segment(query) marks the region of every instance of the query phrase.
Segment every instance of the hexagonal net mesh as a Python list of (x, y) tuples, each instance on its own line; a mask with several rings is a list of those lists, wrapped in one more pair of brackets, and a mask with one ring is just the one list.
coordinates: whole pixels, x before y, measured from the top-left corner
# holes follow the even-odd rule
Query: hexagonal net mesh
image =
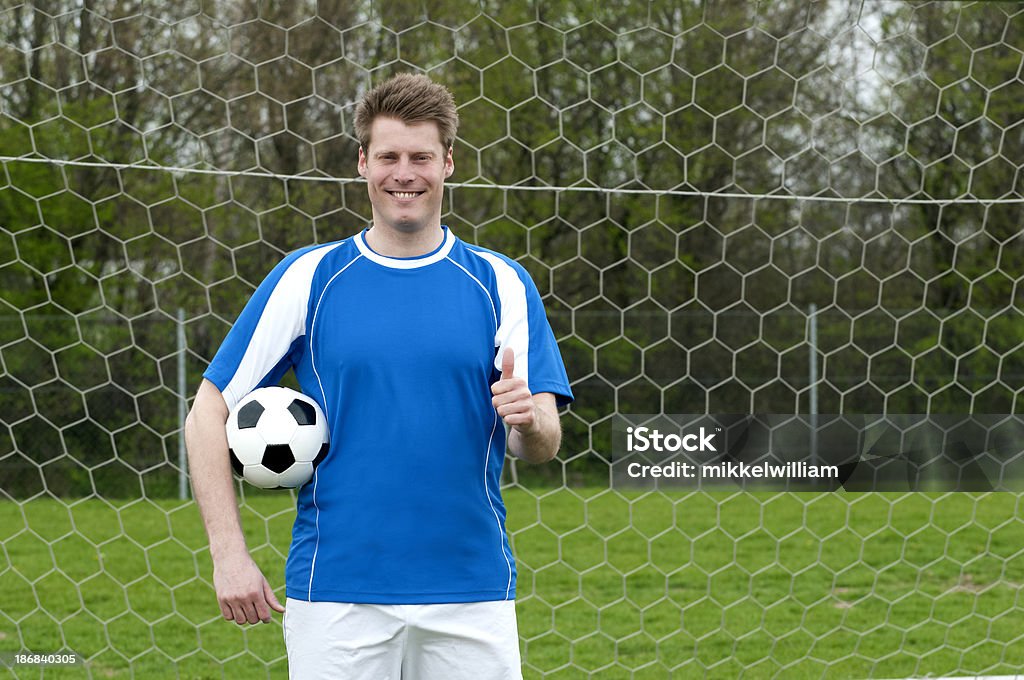
[[(288, 250), (353, 235), (371, 219), (366, 190), (355, 178), (354, 102), (371, 83), (397, 71), (425, 71), (454, 91), (462, 121), (444, 219), (463, 239), (503, 251), (527, 267), (541, 291), (578, 400), (563, 414), (564, 444), (557, 461), (537, 469), (507, 461), (505, 495), (518, 565), (521, 646), (526, 677), (892, 677), (1009, 672), (1024, 665), (1024, 557), (1019, 495), (1008, 493), (752, 493), (736, 490), (632, 492), (609, 488), (610, 418), (622, 413), (808, 413), (814, 402), (821, 413), (1019, 413), (1024, 363), (1022, 193), (1024, 12), (1017, 3), (746, 2), (371, 2), (367, 0), (278, 3), (190, 1), (36, 0), (0, 10), (0, 404), (0, 652), (73, 650), (84, 659), (66, 677), (285, 677), (280, 625), (243, 629), (219, 620), (204, 533), (192, 503), (181, 499), (180, 418), (207, 362), (257, 283)], [(238, 487), (249, 548), (280, 589), (295, 497)]]

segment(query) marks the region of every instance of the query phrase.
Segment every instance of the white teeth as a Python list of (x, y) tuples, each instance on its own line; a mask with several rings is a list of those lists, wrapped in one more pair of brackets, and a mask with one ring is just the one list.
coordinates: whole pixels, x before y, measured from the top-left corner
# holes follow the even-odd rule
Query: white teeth
[(419, 194), (416, 192), (392, 192), (393, 195), (401, 199), (410, 199), (415, 197)]

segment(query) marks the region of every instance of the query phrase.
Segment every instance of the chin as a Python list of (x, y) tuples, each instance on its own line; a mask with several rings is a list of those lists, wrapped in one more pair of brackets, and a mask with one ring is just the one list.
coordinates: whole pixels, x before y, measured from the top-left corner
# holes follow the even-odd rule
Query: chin
[(399, 232), (410, 234), (425, 230), (433, 226), (430, 222), (422, 219), (418, 219), (409, 217), (411, 218), (399, 218), (388, 220), (388, 225), (393, 229)]
[(422, 222), (413, 220), (397, 220), (391, 222), (390, 226), (397, 231), (404, 233), (414, 233), (425, 229), (426, 225)]

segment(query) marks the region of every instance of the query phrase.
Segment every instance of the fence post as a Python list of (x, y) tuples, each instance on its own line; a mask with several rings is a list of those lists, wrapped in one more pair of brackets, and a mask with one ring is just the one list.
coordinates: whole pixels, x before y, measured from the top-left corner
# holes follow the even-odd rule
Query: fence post
[(186, 449), (185, 444), (185, 422), (187, 410), (186, 381), (186, 345), (184, 324), (185, 320), (184, 308), (178, 308), (177, 313), (177, 387), (179, 395), (178, 412), (179, 426), (178, 449), (179, 484), (179, 500), (185, 500), (189, 498)]
[(809, 360), (808, 364), (810, 393), (809, 416), (810, 425), (809, 440), (810, 465), (817, 465), (818, 461), (817, 448), (818, 408), (818, 397), (817, 336), (817, 311), (816, 304), (810, 303), (808, 315), (809, 331)]

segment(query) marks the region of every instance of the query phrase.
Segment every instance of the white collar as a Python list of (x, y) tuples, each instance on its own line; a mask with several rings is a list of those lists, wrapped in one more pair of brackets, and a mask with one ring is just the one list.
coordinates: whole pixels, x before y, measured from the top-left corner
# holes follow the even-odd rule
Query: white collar
[(389, 257), (376, 252), (365, 242), (366, 229), (359, 233), (355, 239), (356, 246), (362, 254), (370, 260), (383, 266), (396, 269), (411, 269), (423, 267), (445, 259), (457, 240), (452, 231), (445, 226), (441, 226), (444, 232), (444, 238), (440, 246), (429, 254), (407, 258), (401, 258)]

